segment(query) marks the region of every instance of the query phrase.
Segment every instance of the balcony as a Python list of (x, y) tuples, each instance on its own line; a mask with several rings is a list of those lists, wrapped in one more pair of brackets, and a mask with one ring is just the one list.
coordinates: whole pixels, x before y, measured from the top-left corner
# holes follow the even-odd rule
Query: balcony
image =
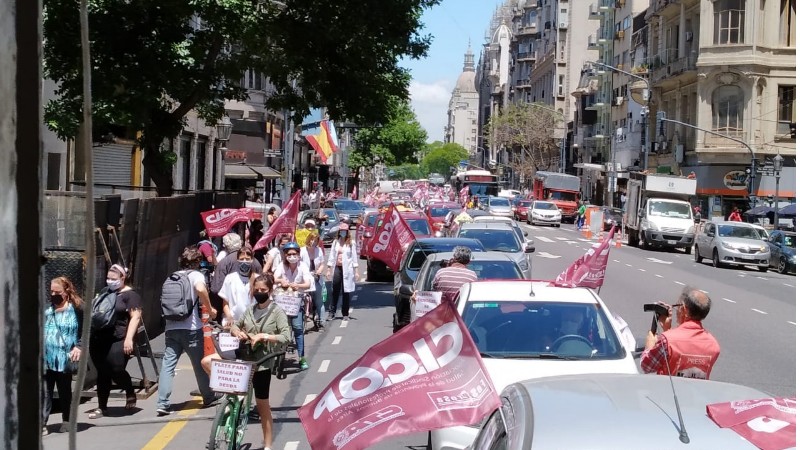
[(530, 61), (535, 61), (536, 57), (536, 56), (535, 52), (527, 52), (523, 53), (518, 53), (517, 57), (517, 61), (519, 62)]
[(652, 62), (651, 77), (653, 85), (673, 79), (685, 73), (692, 73), (696, 72), (697, 54), (692, 54), (691, 56), (677, 57), (678, 49), (668, 49), (659, 56), (655, 57)]
[(537, 26), (534, 22), (533, 24), (521, 26), (517, 31), (516, 35), (519, 35), (520, 37), (525, 36), (530, 36), (536, 33), (537, 31)]
[(589, 110), (599, 111), (604, 109), (610, 107), (610, 100), (606, 96), (602, 95), (595, 95), (589, 102), (586, 109)]
[(588, 38), (588, 42), (587, 49), (590, 50), (599, 50), (600, 47), (598, 42), (597, 41), (597, 37), (594, 35), (589, 35)]
[[(725, 137), (713, 135), (700, 131), (699, 133), (703, 136), (699, 143), (701, 147), (696, 149), (697, 152), (719, 152), (720, 150), (733, 153), (738, 153), (747, 150), (744, 146)], [(725, 129), (715, 130), (730, 137), (747, 142), (748, 135), (744, 130)]]
[(595, 4), (591, 4), (589, 8), (589, 14), (588, 19), (591, 20), (601, 20), (603, 16), (603, 15)]
[(646, 14), (646, 18), (657, 15), (664, 17), (671, 17), (679, 12), (680, 4), (680, 0), (655, 0), (651, 5), (651, 6)]
[(523, 89), (530, 88), (531, 84), (530, 79), (519, 79), (521, 80), (516, 80), (515, 85), (516, 89)]

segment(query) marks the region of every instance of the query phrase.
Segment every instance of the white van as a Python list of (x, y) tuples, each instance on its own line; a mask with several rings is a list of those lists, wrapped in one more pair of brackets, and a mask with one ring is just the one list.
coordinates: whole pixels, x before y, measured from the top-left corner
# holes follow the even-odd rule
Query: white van
[(516, 190), (501, 190), (497, 196), (511, 199), (516, 197), (520, 197), (522, 195), (520, 191)]

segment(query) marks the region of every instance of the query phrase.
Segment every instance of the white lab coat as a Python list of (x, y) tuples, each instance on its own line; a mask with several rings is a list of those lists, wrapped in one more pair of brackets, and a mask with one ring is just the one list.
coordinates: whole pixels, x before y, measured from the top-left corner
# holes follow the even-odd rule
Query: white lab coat
[[(358, 270), (358, 254), (356, 251), (355, 245), (351, 240), (351, 244), (343, 247), (342, 260), (343, 288), (343, 292), (350, 293), (355, 291), (355, 271)], [(328, 258), (327, 267), (331, 270), (331, 274), (335, 270), (337, 255), (341, 246), (338, 237), (333, 243)]]

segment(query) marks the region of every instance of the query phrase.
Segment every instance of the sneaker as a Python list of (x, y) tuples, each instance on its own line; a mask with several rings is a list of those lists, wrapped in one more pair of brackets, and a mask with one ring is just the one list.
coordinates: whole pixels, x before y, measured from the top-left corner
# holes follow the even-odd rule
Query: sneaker
[(318, 320), (315, 325), (319, 331), (324, 329), (324, 326), (321, 320)]
[(349, 319), (349, 315), (347, 316), (343, 316), (342, 320), (345, 321), (349, 321), (350, 317)]
[(162, 416), (166, 416), (172, 414), (173, 412), (170, 407), (158, 407), (156, 410), (157, 416), (161, 417)]
[(328, 314), (327, 321), (331, 321), (335, 318), (335, 314), (332, 312), (331, 312)]
[(305, 358), (306, 357), (304, 357), (300, 359), (300, 370), (304, 371), (309, 369), (309, 366)]
[(222, 399), (223, 395), (222, 393), (215, 393), (213, 398), (210, 402), (206, 403), (203, 404), (202, 408), (208, 408), (216, 406), (219, 402)]
[(69, 430), (69, 424), (65, 422), (62, 422), (59, 428), (59, 433), (67, 433)]
[(42, 429), (42, 436), (46, 436), (49, 435), (49, 431), (47, 427), (45, 425)]
[(195, 389), (189, 392), (190, 396), (198, 397), (202, 397), (202, 393), (198, 390), (200, 389)]

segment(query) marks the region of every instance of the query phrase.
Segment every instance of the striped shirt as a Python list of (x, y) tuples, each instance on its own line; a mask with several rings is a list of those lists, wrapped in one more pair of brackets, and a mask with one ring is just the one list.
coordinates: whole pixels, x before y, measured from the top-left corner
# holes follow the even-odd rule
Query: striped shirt
[(434, 277), (432, 285), (433, 291), (442, 292), (442, 301), (449, 301), (454, 302), (460, 289), (464, 284), (477, 281), (477, 277), (476, 273), (460, 263), (454, 263), (450, 266), (439, 270)]

